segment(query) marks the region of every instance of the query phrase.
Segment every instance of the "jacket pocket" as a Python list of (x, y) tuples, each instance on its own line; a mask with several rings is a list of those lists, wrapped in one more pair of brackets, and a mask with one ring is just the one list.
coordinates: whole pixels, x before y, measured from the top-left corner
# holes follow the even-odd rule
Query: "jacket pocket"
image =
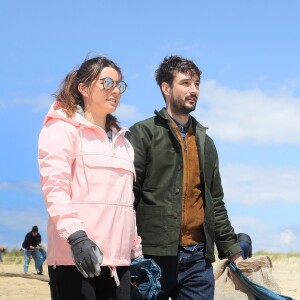
[(145, 176), (144, 188), (146, 189), (150, 188), (151, 189), (160, 189), (165, 187), (167, 183), (172, 182), (174, 175), (178, 167), (178, 160), (179, 158), (177, 153), (172, 149), (155, 148), (149, 155), (146, 175)]
[(128, 171), (132, 173), (134, 173), (134, 169), (132, 161), (117, 156), (113, 156), (100, 154), (84, 154), (83, 157), (84, 164), (88, 167), (88, 169), (92, 171), (93, 170), (106, 169), (112, 169)]
[(136, 214), (137, 218), (137, 224), (138, 234), (142, 237), (142, 246), (157, 246), (159, 247), (162, 243), (165, 237), (165, 223), (167, 218), (166, 213), (166, 207), (162, 206), (152, 205), (154, 206), (149, 205), (145, 206), (138, 206)]
[(75, 186), (78, 190), (74, 189), (73, 191), (75, 196), (72, 198), (76, 198), (81, 191), (81, 187), (87, 185), (89, 193), (87, 197), (79, 197), (78, 201), (103, 203), (112, 204), (120, 204), (133, 206), (133, 178), (134, 170), (132, 161), (121, 158), (112, 156), (104, 155), (89, 154), (82, 157), (78, 157), (77, 162), (77, 171), (78, 173), (74, 180), (78, 180), (78, 182)]

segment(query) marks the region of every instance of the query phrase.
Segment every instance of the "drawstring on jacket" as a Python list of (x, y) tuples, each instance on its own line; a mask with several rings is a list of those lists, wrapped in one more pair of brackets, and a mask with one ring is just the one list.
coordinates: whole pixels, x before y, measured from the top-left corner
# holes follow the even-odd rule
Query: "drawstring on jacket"
[(120, 283), (117, 272), (116, 267), (112, 266), (108, 266), (109, 270), (110, 268), (110, 273), (111, 277), (114, 277), (115, 281), (117, 286), (120, 286)]

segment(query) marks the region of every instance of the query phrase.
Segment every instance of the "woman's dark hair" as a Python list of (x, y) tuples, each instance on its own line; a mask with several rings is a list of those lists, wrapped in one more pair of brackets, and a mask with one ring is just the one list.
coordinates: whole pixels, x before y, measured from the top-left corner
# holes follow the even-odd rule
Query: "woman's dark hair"
[[(155, 72), (155, 77), (156, 81), (160, 88), (161, 88), (161, 84), (164, 82), (168, 83), (172, 88), (173, 85), (173, 80), (177, 73), (182, 73), (189, 74), (192, 76), (197, 75), (200, 81), (200, 79), (202, 72), (196, 65), (193, 61), (189, 60), (177, 55), (166, 57), (165, 57), (163, 61)], [(164, 95), (162, 91), (163, 97)]]
[[(87, 57), (85, 60), (77, 70), (75, 70), (68, 74), (62, 83), (56, 95), (55, 95), (58, 102), (68, 117), (73, 117), (77, 109), (77, 105), (80, 105), (84, 111), (84, 103), (82, 94), (78, 91), (78, 85), (82, 83), (89, 87), (91, 86), (93, 82), (99, 75), (104, 68), (110, 67), (116, 70), (119, 74), (121, 79), (123, 79), (121, 70), (114, 62), (103, 56), (99, 56), (91, 58)], [(106, 128), (107, 130), (112, 126), (116, 127), (119, 131), (120, 127), (118, 124), (117, 118), (108, 113), (106, 120)]]

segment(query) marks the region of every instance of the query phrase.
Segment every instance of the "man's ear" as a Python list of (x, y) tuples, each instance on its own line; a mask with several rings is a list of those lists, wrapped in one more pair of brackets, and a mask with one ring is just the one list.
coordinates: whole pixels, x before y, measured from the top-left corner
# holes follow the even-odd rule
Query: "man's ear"
[(165, 82), (164, 81), (161, 85), (161, 89), (165, 96), (169, 96), (171, 93), (171, 88), (169, 84)]
[(89, 91), (89, 90), (88, 86), (82, 83), (79, 83), (78, 86), (78, 90), (82, 95), (84, 97), (88, 97)]

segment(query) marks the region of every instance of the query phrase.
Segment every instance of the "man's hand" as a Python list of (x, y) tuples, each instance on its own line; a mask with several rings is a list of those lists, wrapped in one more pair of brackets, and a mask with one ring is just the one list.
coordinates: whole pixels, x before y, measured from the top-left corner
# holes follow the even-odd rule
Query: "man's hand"
[(237, 263), (243, 260), (244, 260), (240, 253), (238, 253), (229, 258), (230, 261), (236, 265)]
[(102, 263), (103, 257), (102, 253), (96, 244), (88, 238), (85, 231), (80, 230), (70, 235), (68, 241), (71, 246), (72, 256), (74, 262), (77, 268), (85, 278), (90, 277), (98, 276), (101, 270), (100, 265)]

